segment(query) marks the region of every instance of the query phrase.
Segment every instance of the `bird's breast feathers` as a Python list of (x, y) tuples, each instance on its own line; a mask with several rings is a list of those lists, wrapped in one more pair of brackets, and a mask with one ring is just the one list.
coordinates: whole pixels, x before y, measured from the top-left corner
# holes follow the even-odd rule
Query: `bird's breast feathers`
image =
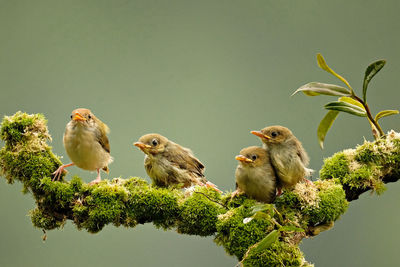
[(107, 166), (112, 160), (110, 155), (102, 146), (99, 142), (96, 134), (97, 128), (84, 127), (77, 125), (75, 128), (68, 124), (64, 136), (64, 145), (68, 155), (73, 163), (79, 167), (86, 170), (95, 170)]

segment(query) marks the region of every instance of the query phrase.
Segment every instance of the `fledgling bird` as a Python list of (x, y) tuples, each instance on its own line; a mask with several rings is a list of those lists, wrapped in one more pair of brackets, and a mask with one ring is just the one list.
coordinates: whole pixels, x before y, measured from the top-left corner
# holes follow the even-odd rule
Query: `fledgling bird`
[(192, 185), (203, 185), (207, 183), (207, 181), (204, 175), (205, 166), (195, 157), (190, 149), (181, 146), (169, 140), (165, 137), (159, 134), (147, 134), (139, 138), (138, 142), (135, 142), (134, 145), (142, 150), (146, 154), (144, 163), (147, 174), (157, 186), (168, 186), (174, 184), (183, 184), (183, 187), (189, 187)]
[(54, 177), (53, 180), (59, 180), (60, 177), (65, 168), (74, 165), (82, 169), (92, 171), (97, 170), (97, 178), (88, 184), (95, 184), (101, 182), (100, 169), (109, 172), (108, 166), (113, 160), (110, 154), (110, 148), (109, 141), (106, 134), (109, 132), (109, 127), (100, 120), (88, 109), (83, 108), (79, 108), (72, 111), (70, 122), (67, 124), (63, 138), (64, 147), (72, 163), (60, 166), (54, 173)]
[(273, 168), (274, 167), (278, 180), (278, 196), (281, 192), (281, 188), (290, 188), (294, 186), (302, 180), (311, 183), (306, 177), (312, 173), (312, 170), (307, 168), (309, 162), (309, 158), (301, 143), (288, 128), (281, 126), (271, 126), (265, 128), (260, 131), (252, 131), (251, 133), (259, 137), (263, 143), (263, 147), (268, 151)]
[(272, 203), (276, 196), (277, 183), (274, 170), (271, 164), (269, 156), (266, 150), (260, 147), (255, 146), (251, 146), (241, 150), (239, 155), (234, 158), (239, 161), (235, 174), (236, 178), (236, 184), (237, 190), (234, 195), (244, 192), (249, 197), (261, 202), (268, 203)]

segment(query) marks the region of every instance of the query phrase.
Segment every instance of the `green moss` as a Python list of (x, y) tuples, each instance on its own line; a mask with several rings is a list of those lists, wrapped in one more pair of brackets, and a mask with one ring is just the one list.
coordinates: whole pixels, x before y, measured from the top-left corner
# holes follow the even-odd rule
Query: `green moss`
[[(293, 227), (306, 229), (310, 227), (328, 225), (346, 211), (348, 204), (342, 185), (348, 190), (364, 190), (372, 189), (379, 193), (383, 192), (385, 188), (382, 178), (388, 176), (400, 176), (400, 139), (399, 134), (392, 132), (386, 138), (373, 142), (367, 142), (355, 150), (340, 152), (325, 160), (320, 173), (322, 180), (314, 183), (315, 187), (300, 182), (293, 190), (286, 190), (275, 202), (276, 210), (272, 205), (263, 205), (243, 195), (232, 198), (230, 193), (223, 195), (210, 188), (196, 187), (196, 192), (191, 194), (183, 192), (176, 187), (162, 188), (150, 185), (142, 179), (135, 177), (126, 180), (118, 178), (109, 181), (105, 180), (97, 185), (89, 186), (76, 176), (69, 182), (63, 180), (56, 182), (51, 180), (52, 174), (61, 164), (59, 158), (53, 154), (46, 142), (50, 139), (44, 116), (39, 114), (33, 115), (18, 112), (13, 116), (4, 118), (0, 131), (0, 136), (6, 145), (0, 151), (0, 172), (10, 184), (16, 180), (23, 182), (24, 192), (31, 192), (36, 201), (37, 208), (30, 212), (33, 225), (46, 230), (62, 227), (67, 220), (72, 220), (77, 227), (95, 233), (108, 224), (133, 227), (139, 224), (151, 222), (157, 227), (168, 229), (175, 227), (179, 233), (206, 236), (216, 234), (215, 242), (223, 246), (228, 253), (242, 259), (244, 266), (297, 266), (306, 265), (297, 244), (306, 232), (296, 235)], [(264, 251), (249, 249), (275, 229), (281, 229), (280, 240)]]
[(50, 178), (47, 177), (40, 180), (41, 184), (41, 188), (42, 194), (40, 198), (40, 204), (48, 206), (55, 210), (69, 208), (75, 194), (74, 188), (72, 187), (70, 183), (53, 182)]
[(359, 146), (356, 150), (355, 160), (356, 160), (362, 163), (367, 163), (378, 162), (379, 160), (379, 158), (377, 154), (375, 153), (373, 148), (374, 144), (374, 143), (369, 142), (365, 142), (362, 146)]
[(339, 153), (335, 153), (332, 157), (325, 159), (324, 160), (324, 164), (321, 169), (320, 172), (320, 177), (321, 179), (325, 179), (338, 178), (346, 176), (350, 171), (349, 166), (349, 162), (346, 156), (343, 152), (337, 152)]
[(8, 183), (13, 183), (15, 179), (21, 181), (24, 185), (24, 187), (34, 191), (38, 190), (40, 186), (40, 179), (44, 177), (51, 177), (53, 172), (60, 164), (59, 159), (47, 148), (46, 150), (37, 152), (20, 151), (19, 153), (9, 151), (4, 148), (2, 148), (0, 152), (0, 166), (2, 170), (2, 174), (6, 177)]
[(14, 146), (18, 143), (25, 143), (30, 141), (34, 138), (47, 139), (48, 137), (46, 125), (47, 122), (42, 114), (36, 114), (30, 115), (23, 113), (19, 111), (13, 116), (9, 117), (5, 116), (1, 125), (0, 135), (1, 139), (5, 141), (9, 146)]
[(180, 218), (177, 227), (177, 231), (180, 233), (203, 236), (213, 235), (216, 231), (216, 224), (218, 220), (218, 215), (226, 212), (226, 210), (220, 205), (212, 201), (220, 202), (220, 195), (212, 188), (201, 187), (197, 186), (191, 196), (187, 198), (181, 206)]
[(124, 187), (114, 183), (108, 184), (108, 181), (103, 181), (98, 184), (93, 186), (84, 185), (82, 189), (85, 195), (88, 194), (89, 196), (85, 197), (81, 200), (87, 207), (87, 215), (88, 217), (81, 225), (93, 234), (99, 231), (107, 224), (112, 223), (118, 226), (123, 222), (126, 217), (126, 210), (125, 203), (128, 199), (128, 191)]
[(220, 216), (217, 225), (217, 234), (214, 241), (219, 245), (223, 245), (228, 254), (237, 256), (240, 261), (250, 246), (258, 242), (266, 236), (270, 232), (273, 230), (275, 225), (267, 218), (258, 217), (251, 220), (250, 222), (244, 223), (243, 220), (248, 217), (252, 216), (252, 206), (249, 201), (247, 205), (243, 205), (237, 208), (229, 210), (228, 212)]
[(38, 208), (35, 209), (30, 211), (29, 215), (30, 215), (32, 222), (34, 226), (41, 229), (50, 230), (62, 227), (65, 224), (66, 218), (62, 216), (58, 218), (55, 217), (54, 214), (50, 214)]
[(249, 266), (253, 267), (262, 266), (272, 266), (270, 267), (279, 266), (303, 266), (303, 256), (300, 250), (297, 246), (290, 245), (285, 242), (275, 242), (267, 249), (260, 252), (251, 249), (242, 262), (245, 267)]
[(180, 211), (178, 203), (178, 197), (180, 196), (180, 192), (176, 190), (170, 190), (163, 188), (154, 187), (147, 184), (144, 180), (137, 178), (131, 178), (125, 185), (130, 193), (127, 203), (127, 217), (125, 223), (128, 226), (136, 222), (142, 224), (149, 222), (153, 222), (157, 227), (161, 227), (165, 229), (169, 229), (175, 225), (175, 221), (178, 216)]
[(342, 179), (343, 183), (351, 187), (352, 188), (365, 188), (369, 186), (373, 175), (372, 171), (370, 167), (366, 165), (364, 165), (357, 169), (353, 171), (353, 172), (346, 176)]
[(322, 224), (336, 220), (347, 210), (348, 206), (348, 202), (344, 191), (341, 185), (337, 184), (333, 181), (319, 181), (315, 183), (318, 189), (318, 196), (319, 198), (318, 205), (314, 206), (309, 206), (304, 208), (303, 213), (308, 216), (309, 225), (313, 225)]

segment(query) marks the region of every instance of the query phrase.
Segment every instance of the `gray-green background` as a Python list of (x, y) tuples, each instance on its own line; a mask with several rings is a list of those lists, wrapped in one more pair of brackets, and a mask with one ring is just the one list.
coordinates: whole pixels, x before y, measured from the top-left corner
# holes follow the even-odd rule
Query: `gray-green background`
[[(302, 95), (290, 96), (295, 89), (310, 81), (341, 83), (317, 67), (315, 55), (321, 51), (330, 66), (344, 75), (359, 92), (365, 68), (373, 60), (384, 58), (389, 62), (370, 84), (369, 101), (374, 113), (382, 109), (399, 109), (400, 36), (399, 1), (158, 1), (4, 1), (0, 0), (0, 115), (10, 115), (20, 110), (32, 113), (42, 112), (48, 119), (54, 152), (64, 157), (62, 162), (69, 162), (62, 144), (62, 135), (71, 111), (78, 107), (88, 107), (110, 127), (111, 153), (115, 159), (109, 176), (103, 173), (103, 178), (138, 176), (148, 178), (143, 167), (143, 154), (131, 144), (145, 133), (158, 132), (193, 150), (206, 167), (206, 176), (224, 190), (234, 189), (235, 156), (244, 146), (259, 145), (259, 140), (248, 132), (274, 123), (288, 126), (303, 143), (311, 158), (311, 167), (316, 170), (315, 178), (324, 158), (341, 149), (354, 147), (365, 139), (372, 140), (366, 119), (341, 114), (327, 137), (325, 150), (321, 151), (316, 140), (317, 126), (324, 113), (322, 105), (333, 98), (309, 98)], [(42, 242), (40, 229), (34, 229), (26, 213), (35, 206), (31, 195), (21, 195), (21, 184), (8, 185), (0, 179), (0, 266), (182, 266), (233, 266), (238, 262), (213, 243), (212, 239), (181, 235), (156, 229), (150, 224), (128, 229), (109, 226), (96, 235), (79, 231), (69, 221), (64, 229), (49, 231), (47, 242)], [(301, 246), (308, 260), (319, 266), (395, 266), (398, 261), (400, 183), (389, 185), (384, 196), (366, 194), (351, 204), (347, 213), (338, 221), (333, 229), (310, 240), (304, 240)], [(382, 120), (383, 128), (399, 130), (400, 116), (394, 116)], [(71, 167), (68, 175), (79, 174), (88, 182), (96, 175)]]

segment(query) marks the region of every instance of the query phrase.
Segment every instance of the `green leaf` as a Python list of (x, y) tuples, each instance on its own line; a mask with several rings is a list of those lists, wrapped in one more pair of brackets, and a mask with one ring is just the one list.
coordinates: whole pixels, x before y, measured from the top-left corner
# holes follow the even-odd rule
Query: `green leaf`
[(357, 106), (363, 109), (364, 111), (365, 109), (365, 107), (358, 101), (350, 97), (341, 97), (340, 96), (339, 101), (344, 102), (346, 102)]
[(386, 61), (384, 60), (379, 60), (370, 64), (367, 68), (365, 72), (364, 80), (363, 85), (363, 101), (366, 102), (366, 94), (368, 85), (372, 78), (383, 68), (386, 63)]
[(321, 121), (318, 127), (317, 134), (318, 139), (321, 149), (323, 149), (323, 145), (325, 138), (326, 135), (328, 131), (337, 117), (339, 113), (339, 111), (334, 110), (330, 110)]
[(267, 249), (274, 243), (277, 241), (280, 235), (280, 232), (277, 230), (273, 230), (263, 239), (262, 239), (254, 249), (254, 252), (257, 253), (261, 252)]
[(317, 57), (318, 66), (322, 69), (333, 75), (339, 79), (346, 84), (351, 91), (353, 90), (347, 81), (347, 80), (332, 70), (327, 64), (325, 60), (321, 54), (319, 53), (318, 52)]
[(375, 117), (375, 121), (377, 121), (382, 118), (388, 116), (392, 115), (399, 114), (399, 111), (397, 110), (382, 110), (384, 111), (380, 111)]
[(298, 227), (292, 226), (284, 226), (280, 228), (279, 227), (279, 231), (291, 232), (295, 231), (293, 232), (304, 232), (304, 229)]
[(250, 214), (251, 215), (253, 215), (257, 213), (257, 212), (261, 212), (268, 211), (268, 212), (273, 214), (273, 204), (257, 204), (253, 206), (251, 211)]
[(326, 95), (335, 96), (347, 96), (351, 94), (349, 90), (343, 87), (337, 85), (321, 83), (317, 82), (313, 82), (306, 84), (297, 89), (292, 95), (292, 96), (297, 93), (302, 91), (305, 95), (310, 96)]
[(329, 110), (333, 110), (345, 112), (351, 114), (362, 117), (365, 117), (366, 115), (366, 111), (359, 107), (355, 105), (345, 102), (338, 101), (334, 101), (327, 104), (324, 107)]

